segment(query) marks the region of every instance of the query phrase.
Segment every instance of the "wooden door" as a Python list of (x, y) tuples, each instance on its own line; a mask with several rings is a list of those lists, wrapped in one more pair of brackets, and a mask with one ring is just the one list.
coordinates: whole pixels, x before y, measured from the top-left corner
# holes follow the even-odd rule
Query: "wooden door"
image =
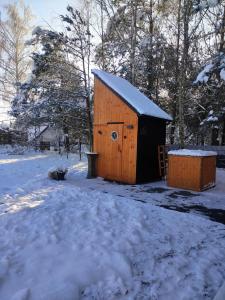
[(106, 163), (107, 167), (106, 170), (106, 179), (121, 181), (122, 177), (122, 163), (123, 131), (123, 124), (107, 124), (107, 143), (108, 159)]

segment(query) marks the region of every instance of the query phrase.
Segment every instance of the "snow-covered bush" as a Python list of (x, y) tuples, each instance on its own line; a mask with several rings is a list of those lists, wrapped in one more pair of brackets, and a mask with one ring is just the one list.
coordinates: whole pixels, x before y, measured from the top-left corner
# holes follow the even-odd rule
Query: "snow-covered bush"
[(65, 178), (66, 173), (67, 175), (68, 169), (65, 167), (59, 166), (61, 167), (51, 168), (48, 173), (48, 177), (51, 179), (58, 180), (64, 180)]
[(32, 149), (28, 149), (27, 147), (19, 145), (0, 145), (0, 154), (13, 155), (24, 155), (25, 153), (35, 151)]

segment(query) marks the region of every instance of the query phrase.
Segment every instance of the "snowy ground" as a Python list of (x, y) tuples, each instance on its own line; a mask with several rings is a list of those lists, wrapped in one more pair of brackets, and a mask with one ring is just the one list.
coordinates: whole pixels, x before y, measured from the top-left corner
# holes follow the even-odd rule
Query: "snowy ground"
[[(164, 182), (135, 186), (122, 185), (106, 182), (101, 179), (89, 180), (85, 179), (87, 166), (86, 161), (79, 162), (76, 156), (71, 156), (68, 160), (52, 154), (31, 153), (24, 155), (12, 155), (0, 154), (0, 300), (63, 300), (86, 299), (135, 299), (190, 300), (213, 299), (216, 292), (225, 280), (225, 225), (210, 221), (193, 211), (189, 214), (169, 210), (156, 205), (203, 205), (209, 208), (225, 210), (225, 171), (219, 169), (217, 187), (201, 194), (195, 193), (184, 196), (180, 191), (167, 188)], [(66, 181), (62, 182), (53, 181), (47, 178), (47, 171), (51, 166), (68, 165), (69, 173)]]

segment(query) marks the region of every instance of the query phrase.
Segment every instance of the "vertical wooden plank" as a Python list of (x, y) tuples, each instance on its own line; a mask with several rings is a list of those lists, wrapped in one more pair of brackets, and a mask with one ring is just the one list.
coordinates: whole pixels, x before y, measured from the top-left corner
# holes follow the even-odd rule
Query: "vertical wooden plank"
[[(111, 157), (105, 161), (107, 172), (106, 179), (117, 180), (115, 181), (120, 181), (122, 177), (122, 157), (123, 137), (123, 124), (108, 124), (107, 127), (107, 140), (108, 146), (107, 144), (108, 157)], [(113, 140), (112, 136), (112, 132), (117, 134), (117, 139)]]
[(100, 155), (99, 156), (97, 160), (97, 169), (96, 167), (97, 175), (104, 178), (105, 178), (106, 175), (105, 162), (107, 159), (107, 147), (106, 143), (107, 139), (107, 126), (105, 125), (98, 125), (94, 126), (94, 143), (93, 145), (94, 151), (98, 153)]
[(136, 175), (137, 155), (137, 140), (138, 124), (134, 122), (134, 128), (132, 129), (128, 129), (129, 125), (125, 124), (124, 123), (123, 138), (123, 146), (122, 165), (122, 173), (123, 181), (131, 184), (135, 184), (136, 182)]

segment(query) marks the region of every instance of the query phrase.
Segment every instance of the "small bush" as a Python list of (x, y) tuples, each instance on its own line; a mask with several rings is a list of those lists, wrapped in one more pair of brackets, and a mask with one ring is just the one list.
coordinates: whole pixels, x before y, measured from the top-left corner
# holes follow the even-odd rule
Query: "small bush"
[(57, 167), (59, 168), (49, 170), (48, 175), (48, 176), (50, 179), (59, 180), (65, 180), (65, 175), (67, 174), (68, 170), (67, 168)]

